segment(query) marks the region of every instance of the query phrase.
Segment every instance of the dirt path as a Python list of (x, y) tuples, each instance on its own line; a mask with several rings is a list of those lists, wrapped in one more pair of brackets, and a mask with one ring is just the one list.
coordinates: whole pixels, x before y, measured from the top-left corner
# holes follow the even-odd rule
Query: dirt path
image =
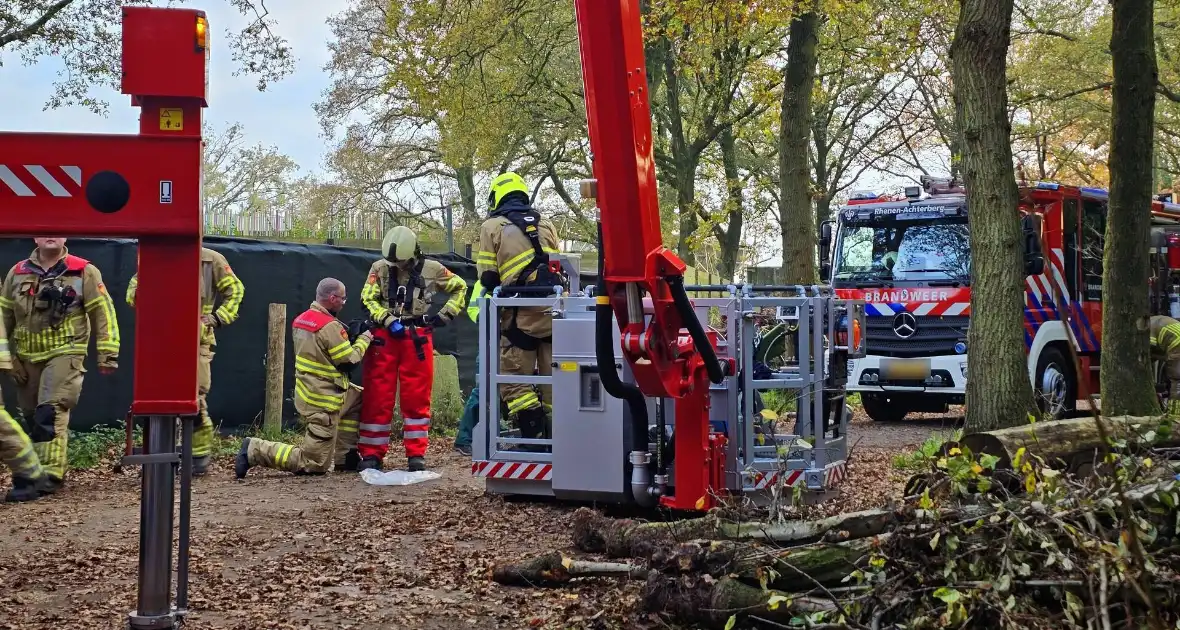
[[(218, 462), (210, 475), (194, 485), (192, 569), (188, 628), (248, 629), (313, 628), (416, 628), (438, 630), (485, 628), (647, 628), (636, 612), (639, 586), (630, 583), (607, 589), (601, 583), (561, 590), (504, 589), (488, 581), (488, 568), (497, 561), (517, 559), (542, 550), (569, 549), (569, 523), (575, 506), (541, 502), (508, 501), (484, 494), (480, 483), (470, 477), (468, 462), (438, 444), (429, 456), (443, 479), (405, 487), (372, 487), (344, 473), (309, 479), (254, 469), (245, 482), (234, 482), (229, 460)], [(122, 629), (126, 613), (134, 608), (138, 541), (138, 476), (133, 470), (119, 475), (103, 470), (75, 474), (61, 494), (32, 504), (0, 504), (0, 629), (75, 628)], [(919, 420), (884, 426), (858, 417), (849, 431), (853, 444), (859, 440), (845, 494), (825, 509), (829, 512), (878, 504), (896, 491), (903, 476), (888, 472), (891, 455), (915, 446), (953, 420)], [(390, 465), (405, 464), (391, 456)]]

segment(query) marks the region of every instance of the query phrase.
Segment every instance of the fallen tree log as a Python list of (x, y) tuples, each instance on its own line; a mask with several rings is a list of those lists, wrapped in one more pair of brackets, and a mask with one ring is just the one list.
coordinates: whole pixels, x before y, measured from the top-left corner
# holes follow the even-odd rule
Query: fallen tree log
[[(956, 443), (946, 443), (944, 452), (955, 445), (969, 449), (974, 455), (989, 454), (1000, 458), (995, 470), (1011, 470), (1013, 460), (1018, 450), (1024, 448), (1027, 455), (1040, 457), (1046, 465), (1054, 468), (1076, 471), (1092, 460), (1103, 444), (1094, 417), (1041, 422), (985, 432), (966, 434)], [(1157, 417), (1118, 416), (1102, 418), (1108, 437), (1125, 440), (1129, 443), (1142, 443), (1149, 432), (1156, 432), (1162, 420)], [(1158, 446), (1180, 446), (1180, 432), (1172, 432), (1170, 436), (1159, 441)]]
[(840, 608), (834, 601), (825, 598), (787, 593), (753, 587), (731, 578), (714, 579), (709, 576), (680, 576), (672, 577), (652, 572), (645, 585), (644, 604), (647, 611), (667, 615), (680, 622), (722, 629), (731, 615), (751, 615), (786, 627), (799, 615), (818, 612), (835, 612)]
[(645, 568), (623, 563), (597, 562), (571, 559), (557, 552), (551, 552), (514, 565), (499, 565), (494, 568), (492, 577), (497, 583), (513, 586), (561, 586), (575, 578), (584, 577), (618, 577), (630, 579), (647, 579), (649, 571)]
[(701, 539), (773, 542), (783, 545), (796, 545), (819, 541), (836, 541), (856, 539), (884, 533), (901, 521), (903, 516), (899, 511), (880, 509), (844, 514), (813, 521), (792, 521), (780, 524), (752, 523), (727, 523), (710, 516), (702, 518), (671, 522), (643, 522), (627, 519), (612, 519), (588, 508), (581, 508), (574, 515), (573, 540), (575, 547), (584, 552), (605, 554), (611, 557), (649, 558), (655, 551), (684, 542)]
[(837, 543), (818, 543), (802, 546), (780, 549), (733, 541), (709, 541), (685, 543), (657, 551), (652, 557), (650, 563), (653, 570), (669, 573), (705, 573), (715, 575), (730, 575), (752, 584), (766, 583), (784, 591), (809, 590), (817, 587), (839, 584), (877, 547), (888, 540), (891, 533), (878, 536)]

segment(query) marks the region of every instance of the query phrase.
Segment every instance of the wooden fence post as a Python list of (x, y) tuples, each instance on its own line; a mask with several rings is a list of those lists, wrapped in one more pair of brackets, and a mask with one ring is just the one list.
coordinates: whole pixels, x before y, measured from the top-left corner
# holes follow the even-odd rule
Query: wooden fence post
[(268, 314), (268, 335), (265, 392), (265, 408), (263, 426), (264, 433), (275, 435), (281, 431), (282, 423), (283, 394), (285, 351), (286, 304), (270, 303)]

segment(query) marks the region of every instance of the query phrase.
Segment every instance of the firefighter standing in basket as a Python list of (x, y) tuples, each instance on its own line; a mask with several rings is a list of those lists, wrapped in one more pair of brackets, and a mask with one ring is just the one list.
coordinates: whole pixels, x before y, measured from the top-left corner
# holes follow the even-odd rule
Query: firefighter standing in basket
[[(565, 285), (561, 275), (549, 267), (549, 254), (557, 254), (558, 240), (555, 228), (532, 207), (527, 184), (517, 173), (508, 172), (493, 179), (488, 199), (491, 216), (482, 223), (476, 258), (480, 284), (484, 291), (490, 292), (502, 285), (501, 296), (542, 297), (552, 294), (554, 285)], [(514, 307), (500, 310), (500, 373), (510, 375), (551, 375), (552, 349), (552, 316), (549, 307)], [(504, 384), (500, 392), (502, 403), (525, 439), (547, 438), (549, 434), (549, 415), (546, 410), (552, 407), (551, 386), (542, 386), (540, 396), (535, 388), (522, 384)]]
[(1180, 415), (1180, 321), (1167, 316), (1157, 315), (1151, 317), (1149, 321), (1150, 339), (1150, 355), (1153, 360), (1165, 362), (1164, 373), (1170, 382), (1167, 408), (1165, 411), (1170, 415)]
[[(211, 388), (211, 362), (214, 356), (216, 346), (215, 329), (231, 324), (238, 319), (240, 306), (244, 295), (244, 286), (222, 254), (206, 247), (201, 247), (201, 304), (198, 373), (198, 405), (199, 423), (192, 434), (193, 476), (201, 476), (207, 473), (212, 451), (213, 424), (208, 412), (207, 395)], [(137, 289), (137, 274), (131, 278), (126, 295), (126, 303), (134, 309)], [(215, 300), (218, 296), (222, 301), (215, 311)]]
[[(403, 442), (410, 472), (424, 470), (430, 424), (434, 361), (431, 329), (446, 325), (459, 313), (466, 301), (466, 282), (437, 261), (425, 259), (419, 250), (416, 234), (407, 227), (399, 226), (388, 230), (382, 245), (383, 258), (373, 263), (360, 297), (372, 321), (378, 325), (375, 335), (383, 343), (366, 354), (363, 366), (364, 393), (358, 435), (359, 469), (379, 469), (388, 450), (394, 405), (400, 387), (400, 406), (403, 419)], [(432, 315), (428, 313), (435, 292), (445, 292), (450, 298), (439, 311)]]
[(11, 331), (15, 349), (10, 372), (19, 388), (18, 398), (35, 452), (49, 480), (41, 486), (46, 493), (55, 491), (63, 484), (67, 466), (67, 448), (70, 412), (77, 404), (86, 370), (83, 366), (92, 330), (96, 336), (97, 361), (100, 374), (112, 374), (117, 368), (120, 337), (114, 306), (97, 268), (86, 260), (68, 253), (65, 238), (41, 237), (35, 239), (36, 248), (28, 259), (20, 262), (9, 271), (0, 290), (0, 306), (5, 331)]
[(235, 474), (238, 479), (244, 478), (251, 467), (260, 466), (302, 474), (324, 474), (334, 460), (338, 470), (345, 468), (344, 459), (355, 437), (337, 436), (342, 418), (355, 418), (361, 403), (361, 390), (350, 382), (348, 372), (362, 360), (373, 338), (371, 330), (358, 331), (353, 340), (344, 324), (335, 317), (346, 302), (346, 290), (341, 281), (325, 277), (317, 286), (315, 300), (306, 311), (296, 317), (292, 324), (292, 337), (295, 354), (295, 407), (306, 429), (300, 446), (246, 437), (235, 460)]

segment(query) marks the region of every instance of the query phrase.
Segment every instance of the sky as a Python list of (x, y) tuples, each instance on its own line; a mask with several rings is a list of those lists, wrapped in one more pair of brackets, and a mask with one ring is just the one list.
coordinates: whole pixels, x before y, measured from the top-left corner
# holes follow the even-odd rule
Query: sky
[[(322, 68), (329, 59), (327, 44), (331, 34), (326, 19), (346, 8), (347, 0), (284, 0), (267, 3), (268, 8), (277, 21), (277, 31), (292, 44), (296, 60), (295, 72), (262, 92), (257, 91), (256, 80), (248, 76), (231, 76), (235, 69), (226, 41), (226, 28), (235, 33), (246, 25), (246, 20), (224, 0), (205, 0), (187, 5), (205, 10), (211, 27), (210, 93), (206, 119), (217, 130), (235, 122), (242, 123), (248, 144), (262, 143), (276, 148), (296, 161), (304, 172), (319, 172), (329, 143), (324, 140), (313, 105), (329, 85), (329, 76)], [(105, 118), (80, 107), (43, 111), (61, 64), (52, 59), (42, 59), (34, 66), (23, 66), (18, 55), (8, 53), (0, 56), (0, 84), (6, 97), (0, 99), (0, 129), (15, 131), (118, 133), (136, 133), (139, 109), (131, 107), (126, 97), (113, 90), (95, 91), (111, 105)]]

